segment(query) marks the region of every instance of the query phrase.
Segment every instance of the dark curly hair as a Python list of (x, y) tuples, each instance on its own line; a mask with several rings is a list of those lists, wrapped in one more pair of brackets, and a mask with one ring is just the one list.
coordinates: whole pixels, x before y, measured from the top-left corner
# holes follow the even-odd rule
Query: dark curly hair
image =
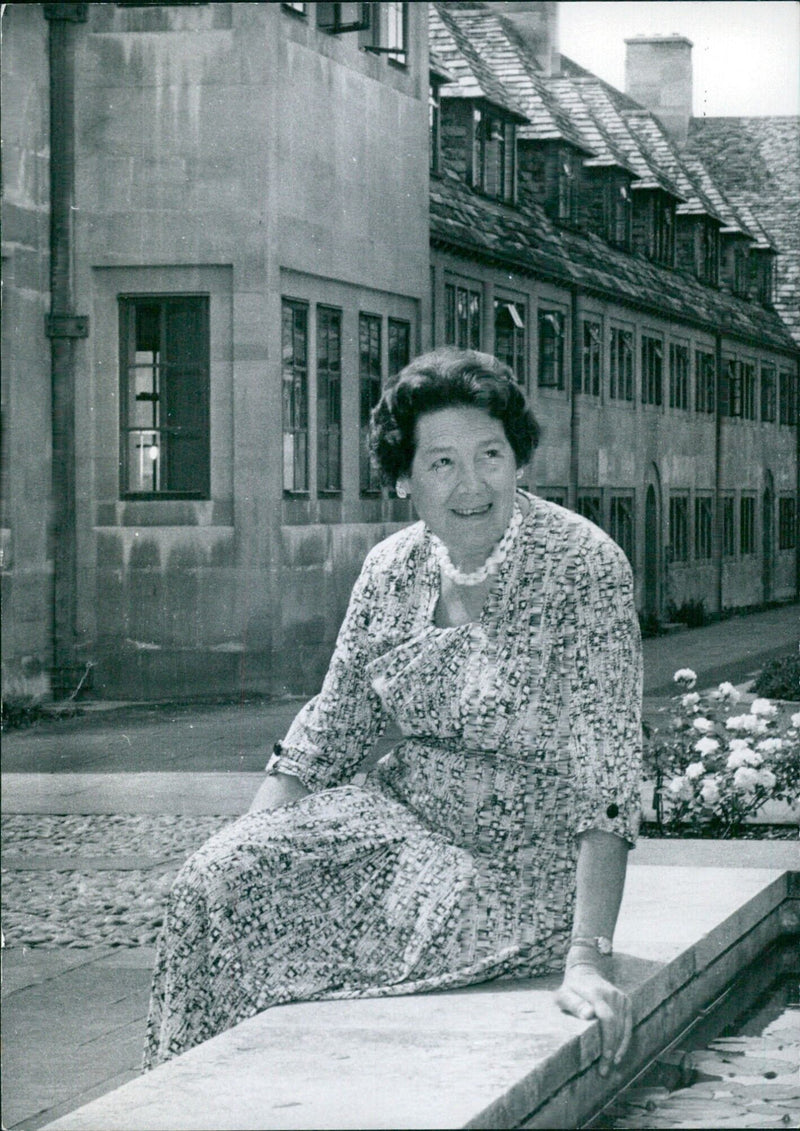
[(452, 347), (443, 347), (417, 357), (398, 374), (385, 389), (371, 415), (370, 452), (384, 482), (389, 485), (410, 473), (415, 452), (417, 419), (425, 413), (460, 406), (481, 408), (501, 423), (518, 467), (527, 464), (539, 441), (540, 429), (510, 368), (489, 354)]

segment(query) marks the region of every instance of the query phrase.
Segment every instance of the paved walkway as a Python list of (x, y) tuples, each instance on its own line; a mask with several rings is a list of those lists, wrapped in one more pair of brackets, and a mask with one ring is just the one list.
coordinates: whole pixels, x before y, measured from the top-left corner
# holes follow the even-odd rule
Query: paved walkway
[[(86, 705), (78, 718), (44, 721), (37, 727), (3, 736), (3, 804), (9, 840), (4, 857), (4, 886), (24, 912), (63, 922), (65, 944), (14, 945), (14, 914), (7, 915), (3, 973), (3, 1126), (16, 1131), (31, 1131), (138, 1074), (153, 954), (151, 945), (131, 945), (135, 937), (125, 938), (124, 899), (117, 908), (108, 892), (123, 893), (138, 885), (144, 902), (170, 878), (187, 849), (205, 839), (207, 816), (234, 817), (248, 807), (272, 744), (284, 734), (301, 701), (288, 699), (217, 705)], [(645, 642), (645, 684), (651, 705), (672, 691), (672, 672), (687, 665), (698, 672), (700, 686), (710, 686), (724, 678), (739, 682), (756, 672), (768, 658), (792, 651), (800, 637), (797, 605)], [(797, 845), (791, 842), (735, 842), (731, 844), (644, 841), (633, 857), (634, 864), (725, 867), (796, 867)], [(98, 893), (107, 898), (108, 946), (93, 941), (88, 925), (98, 917), (91, 900)], [(183, 839), (180, 852), (151, 832), (163, 814)], [(90, 814), (90, 826), (70, 844), (63, 844), (65, 821)], [(129, 818), (147, 830), (134, 845), (120, 839), (120, 829)], [(33, 835), (19, 839), (20, 821)]]

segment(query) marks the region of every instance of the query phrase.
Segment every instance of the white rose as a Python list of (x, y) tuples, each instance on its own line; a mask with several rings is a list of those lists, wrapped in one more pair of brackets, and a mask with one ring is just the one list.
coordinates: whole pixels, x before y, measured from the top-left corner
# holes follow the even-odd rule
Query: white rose
[(777, 713), (777, 707), (771, 703), (769, 699), (763, 698), (757, 698), (751, 703), (750, 712), (753, 715), (768, 718), (774, 717)]
[(702, 761), (689, 764), (686, 768), (685, 773), (686, 778), (693, 781), (701, 777), (705, 774), (705, 767)]
[(745, 764), (752, 766), (760, 766), (763, 762), (763, 756), (758, 751), (748, 750), (746, 751), (742, 751), (745, 759)]
[(707, 734), (714, 730), (714, 722), (708, 718), (700, 716), (700, 717), (694, 719), (692, 723), (693, 727), (702, 733)]
[(800, 712), (796, 712), (791, 715), (790, 719), (792, 726), (796, 728), (800, 728)]
[(725, 723), (726, 730), (736, 730), (747, 729), (747, 724), (742, 721), (748, 717), (743, 715), (741, 716), (732, 716), (727, 719)]
[(720, 744), (716, 739), (706, 736), (704, 736), (695, 743), (694, 750), (704, 756), (714, 753), (718, 749)]
[(753, 752), (748, 749), (744, 748), (737, 748), (727, 757), (726, 766), (729, 769), (735, 769), (748, 764), (748, 755)]
[(713, 806), (719, 799), (720, 793), (716, 778), (712, 777), (707, 777), (702, 784), (701, 789), (701, 794), (703, 802), (709, 806)]
[(696, 684), (697, 676), (693, 670), (688, 668), (684, 668), (676, 671), (673, 676), (673, 681), (677, 683), (682, 683), (686, 685), (689, 690)]
[(729, 746), (731, 750), (743, 748), (749, 748), (750, 744), (750, 740), (745, 738), (737, 738), (739, 737), (729, 739)]
[(682, 776), (676, 776), (671, 779), (667, 787), (670, 793), (676, 796), (680, 795), (685, 791), (686, 785), (686, 779)]
[(757, 745), (757, 750), (761, 751), (766, 754), (771, 754), (777, 752), (782, 749), (784, 744), (782, 738), (772, 737), (773, 738), (762, 739)]
[(759, 783), (759, 775), (757, 771), (748, 766), (742, 766), (736, 770), (734, 777), (734, 787), (744, 792), (750, 792), (754, 790)]
[(697, 706), (700, 700), (699, 694), (695, 692), (691, 692), (682, 696), (681, 703), (684, 708), (689, 709)]
[(768, 790), (773, 790), (777, 780), (775, 774), (768, 769), (765, 768), (758, 771), (758, 784)]
[(733, 702), (737, 702), (741, 697), (740, 693), (731, 682), (722, 682), (719, 686), (715, 694), (717, 698), (722, 698), (731, 700)]

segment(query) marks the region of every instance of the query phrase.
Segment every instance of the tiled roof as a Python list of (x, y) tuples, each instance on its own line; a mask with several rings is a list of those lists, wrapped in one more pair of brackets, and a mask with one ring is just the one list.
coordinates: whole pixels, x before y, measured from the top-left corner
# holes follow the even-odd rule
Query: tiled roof
[(520, 127), (519, 136), (523, 139), (545, 140), (554, 139), (566, 141), (589, 154), (593, 150), (580, 130), (549, 92), (538, 67), (511, 24), (490, 12), (458, 9), (448, 9), (449, 15), (483, 59), (490, 59), (492, 68), (525, 112), (529, 122)]
[(651, 113), (645, 110), (629, 110), (624, 113), (625, 121), (650, 158), (651, 162), (667, 173), (685, 199), (677, 208), (677, 213), (690, 215), (707, 214), (724, 225), (725, 221), (705, 192), (698, 179), (693, 176), (681, 158), (677, 149), (661, 124)]
[(441, 5), (432, 4), (429, 9), (429, 28), (430, 46), (439, 60), (454, 77), (454, 81), (442, 87), (442, 97), (449, 98), (481, 99), (523, 121), (527, 117), (519, 103), (484, 61), (447, 10)]
[(570, 79), (556, 76), (547, 78), (547, 88), (554, 96), (562, 108), (573, 120), (587, 139), (595, 154), (583, 163), (589, 167), (602, 166), (616, 166), (624, 169), (635, 176), (635, 172), (624, 152), (615, 142), (591, 108), (582, 98), (580, 85)]
[(516, 271), (566, 284), (578, 284), (581, 288), (658, 315), (781, 349), (793, 349), (793, 342), (780, 318), (772, 311), (708, 287), (682, 272), (663, 268), (639, 256), (615, 250), (598, 237), (559, 227), (550, 221), (542, 209), (532, 206), (523, 211), (483, 197), (468, 188), (452, 171), (431, 181), (431, 242), (459, 254), (486, 260)]
[(639, 140), (631, 130), (616, 99), (612, 95), (607, 84), (587, 75), (574, 80), (579, 86), (581, 98), (625, 157), (629, 166), (635, 173), (638, 179), (631, 187), (638, 189), (652, 189), (659, 188), (681, 201), (683, 196), (676, 184), (648, 157)]
[(747, 118), (698, 118), (690, 120), (688, 150), (702, 158), (727, 196), (756, 220), (765, 236), (779, 253), (776, 265), (776, 306), (796, 340), (800, 342), (800, 166), (800, 117), (765, 117)]

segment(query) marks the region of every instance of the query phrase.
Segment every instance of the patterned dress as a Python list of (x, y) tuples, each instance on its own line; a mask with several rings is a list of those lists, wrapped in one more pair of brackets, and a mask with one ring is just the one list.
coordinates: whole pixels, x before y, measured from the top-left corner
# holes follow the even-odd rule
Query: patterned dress
[[(169, 897), (156, 960), (145, 1063), (149, 1067), (274, 1004), (303, 1000), (391, 995), (465, 985), (490, 978), (542, 974), (562, 967), (573, 916), (578, 833), (593, 827), (635, 841), (639, 817), (641, 654), (630, 567), (622, 551), (595, 525), (567, 510), (527, 494), (529, 510), (478, 621), (441, 629), (433, 623), (441, 582), (427, 527), (417, 522), (372, 549), (357, 580), (321, 692), (301, 710), (267, 769), (297, 775), (312, 793), (276, 810), (250, 813), (210, 839), (182, 868)], [(403, 740), (369, 772), (363, 787), (350, 782), (389, 718), (399, 726)]]

